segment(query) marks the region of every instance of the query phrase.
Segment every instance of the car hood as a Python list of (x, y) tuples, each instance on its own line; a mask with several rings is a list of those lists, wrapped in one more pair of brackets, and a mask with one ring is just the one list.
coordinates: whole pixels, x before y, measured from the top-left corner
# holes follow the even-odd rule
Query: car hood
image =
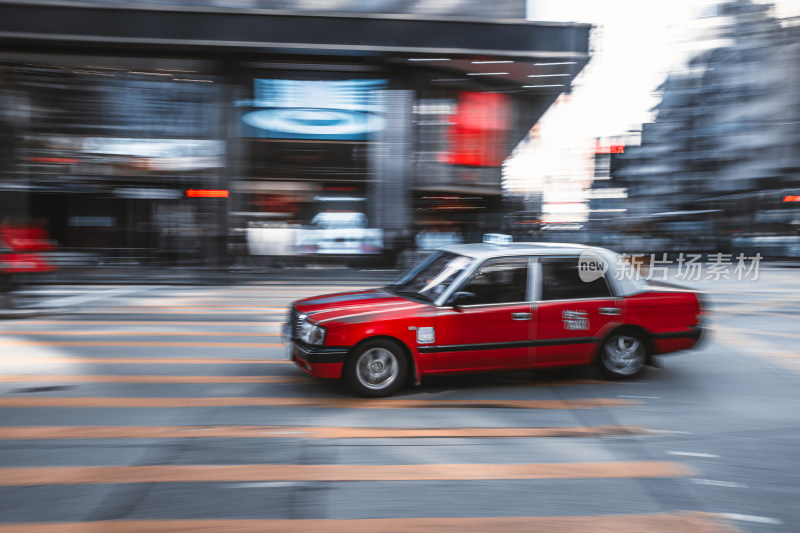
[(345, 292), (303, 299), (293, 303), (299, 313), (308, 315), (312, 321), (323, 324), (335, 321), (346, 322), (350, 323), (375, 320), (383, 320), (399, 314), (405, 315), (432, 305), (414, 301), (394, 294), (385, 289), (374, 289)]

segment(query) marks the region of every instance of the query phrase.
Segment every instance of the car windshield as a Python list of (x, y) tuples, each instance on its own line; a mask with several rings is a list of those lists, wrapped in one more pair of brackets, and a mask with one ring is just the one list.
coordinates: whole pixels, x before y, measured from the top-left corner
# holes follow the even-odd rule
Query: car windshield
[(418, 297), (429, 301), (433, 301), (446, 291), (458, 276), (473, 263), (474, 259), (469, 257), (447, 252), (439, 251), (432, 254), (412, 268), (397, 281), (389, 287), (396, 293)]

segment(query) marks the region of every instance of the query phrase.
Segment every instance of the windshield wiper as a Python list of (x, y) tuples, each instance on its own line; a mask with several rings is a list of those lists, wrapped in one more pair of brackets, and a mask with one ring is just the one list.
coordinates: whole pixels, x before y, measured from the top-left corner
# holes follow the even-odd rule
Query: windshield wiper
[(388, 286), (395, 294), (403, 296), (407, 296), (412, 298), (419, 299), (426, 301), (434, 301), (426, 295), (425, 295), (413, 290), (403, 289), (399, 289), (394, 286)]

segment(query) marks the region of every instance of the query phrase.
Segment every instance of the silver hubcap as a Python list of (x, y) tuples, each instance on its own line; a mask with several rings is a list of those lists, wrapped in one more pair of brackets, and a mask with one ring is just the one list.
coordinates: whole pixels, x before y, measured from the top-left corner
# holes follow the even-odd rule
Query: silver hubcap
[(606, 343), (603, 355), (605, 364), (608, 369), (618, 374), (625, 375), (630, 375), (634, 374), (640, 370), (644, 364), (645, 358), (644, 345), (635, 337), (623, 335), (616, 335)]
[(385, 388), (392, 384), (397, 377), (399, 370), (397, 358), (391, 351), (383, 348), (371, 348), (362, 354), (359, 358), (356, 365), (356, 376), (359, 382), (364, 386), (373, 390), (380, 390)]

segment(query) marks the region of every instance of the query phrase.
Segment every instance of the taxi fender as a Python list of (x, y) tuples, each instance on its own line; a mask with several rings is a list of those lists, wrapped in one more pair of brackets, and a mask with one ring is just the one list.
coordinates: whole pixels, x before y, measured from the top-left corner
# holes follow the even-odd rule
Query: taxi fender
[(416, 327), (411, 326), (404, 321), (385, 321), (375, 322), (370, 321), (362, 323), (330, 325), (329, 334), (325, 344), (349, 347), (349, 353), (353, 353), (359, 346), (368, 341), (382, 338), (395, 342), (402, 348), (408, 359), (416, 383), (418, 384), (426, 366), (417, 359), (421, 356), (411, 347), (416, 346)]
[(411, 372), (414, 378), (414, 383), (418, 385), (421, 381), (421, 374), (419, 370), (419, 366), (416, 359), (408, 345), (396, 337), (385, 335), (376, 335), (365, 338), (356, 344), (350, 351), (351, 354), (355, 352), (360, 346), (367, 342), (375, 340), (386, 340), (391, 341), (398, 345), (403, 351), (405, 354), (410, 367)]

